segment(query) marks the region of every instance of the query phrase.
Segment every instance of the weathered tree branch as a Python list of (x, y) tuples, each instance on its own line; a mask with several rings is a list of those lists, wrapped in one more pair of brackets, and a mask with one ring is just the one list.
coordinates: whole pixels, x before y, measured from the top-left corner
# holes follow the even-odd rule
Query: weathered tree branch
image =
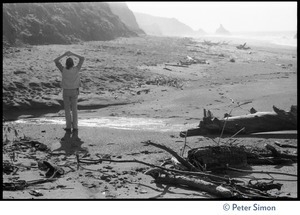
[(183, 171), (181, 170), (171, 169), (160, 166), (159, 166), (141, 161), (135, 159), (131, 160), (116, 160), (100, 158), (100, 159), (95, 160), (89, 159), (78, 159), (78, 164), (82, 163), (89, 164), (96, 164), (101, 163), (104, 161), (108, 162), (125, 163), (139, 163), (144, 165), (149, 166), (153, 168), (157, 168), (162, 170), (179, 174), (185, 175), (189, 175), (201, 177), (205, 177), (209, 178), (213, 180), (219, 180), (227, 182), (231, 181), (230, 180), (229, 178), (215, 175), (213, 174), (202, 172)]
[(292, 176), (297, 177), (297, 175), (293, 174), (279, 172), (267, 171), (255, 171), (245, 170), (229, 167), (227, 167), (227, 169), (238, 172), (248, 173), (252, 173), (267, 174), (274, 174), (281, 175)]

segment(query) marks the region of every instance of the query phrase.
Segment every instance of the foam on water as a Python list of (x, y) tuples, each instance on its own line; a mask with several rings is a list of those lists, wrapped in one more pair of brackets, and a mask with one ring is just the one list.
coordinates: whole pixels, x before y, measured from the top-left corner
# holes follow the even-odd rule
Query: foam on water
[[(265, 32), (259, 31), (257, 32), (234, 32), (233, 31), (231, 35), (213, 35), (215, 34), (203, 36), (205, 37), (216, 38), (222, 38), (227, 40), (234, 39), (241, 39), (246, 41), (244, 42), (251, 41), (255, 41), (261, 43), (266, 43), (285, 46), (293, 47), (297, 47), (297, 40), (294, 36), (298, 33), (294, 31), (275, 31)], [(200, 42), (202, 38), (200, 38)]]
[[(101, 117), (101, 118), (79, 119), (79, 126), (88, 127), (101, 127), (119, 129), (133, 130), (154, 131), (160, 131), (164, 132), (173, 131), (177, 132), (196, 127), (199, 123), (186, 125), (182, 124), (177, 124), (171, 123), (170, 119), (165, 119), (143, 118), (139, 118), (117, 117)], [(62, 118), (38, 118), (24, 119), (20, 119), (14, 122), (15, 123), (38, 124), (50, 124), (65, 125), (65, 120), (62, 116)]]

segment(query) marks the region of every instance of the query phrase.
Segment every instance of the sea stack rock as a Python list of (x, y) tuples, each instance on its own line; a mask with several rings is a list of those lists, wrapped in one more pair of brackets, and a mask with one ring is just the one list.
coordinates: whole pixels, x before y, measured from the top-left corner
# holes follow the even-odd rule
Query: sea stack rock
[(215, 33), (219, 35), (230, 35), (231, 33), (227, 30), (224, 28), (222, 24), (220, 24), (220, 26), (216, 31)]

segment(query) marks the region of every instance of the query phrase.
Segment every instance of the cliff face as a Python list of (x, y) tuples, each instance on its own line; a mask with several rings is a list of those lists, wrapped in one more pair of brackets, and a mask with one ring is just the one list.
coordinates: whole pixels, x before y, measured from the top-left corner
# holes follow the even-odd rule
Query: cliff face
[(19, 42), (33, 45), (42, 44), (66, 44), (78, 41), (109, 40), (119, 37), (124, 37), (137, 36), (137, 34), (131, 30), (121, 21), (119, 17), (112, 12), (108, 4), (103, 2), (81, 3), (25, 3), (3, 4), (3, 44), (13, 45)]
[(204, 34), (204, 32), (200, 30), (199, 31), (195, 31), (191, 28), (183, 23), (174, 18), (168, 18), (152, 16), (147, 14), (139, 13), (134, 13), (135, 16), (138, 24), (146, 33), (150, 35), (161, 36), (199, 36)]
[(113, 13), (118, 16), (127, 27), (138, 34), (145, 34), (145, 32), (141, 29), (140, 28), (133, 13), (128, 7), (126, 3), (112, 2), (110, 3), (109, 4), (110, 8)]

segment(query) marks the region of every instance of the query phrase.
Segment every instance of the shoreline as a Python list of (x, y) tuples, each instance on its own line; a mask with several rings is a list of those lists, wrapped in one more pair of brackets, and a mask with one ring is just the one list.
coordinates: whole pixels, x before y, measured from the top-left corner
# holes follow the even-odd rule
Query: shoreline
[(285, 32), (277, 32), (276, 36), (270, 32), (236, 32), (229, 35), (217, 35), (213, 34), (203, 35), (203, 37), (199, 37), (194, 39), (199, 40), (203, 38), (213, 39), (214, 40), (219, 39), (225, 41), (230, 41), (230, 40), (235, 43), (242, 43), (246, 42), (251, 44), (255, 47), (263, 47), (285, 49), (297, 49), (297, 38), (294, 38), (294, 36), (297, 32), (293, 33), (289, 32), (289, 36), (285, 36), (288, 34)]

